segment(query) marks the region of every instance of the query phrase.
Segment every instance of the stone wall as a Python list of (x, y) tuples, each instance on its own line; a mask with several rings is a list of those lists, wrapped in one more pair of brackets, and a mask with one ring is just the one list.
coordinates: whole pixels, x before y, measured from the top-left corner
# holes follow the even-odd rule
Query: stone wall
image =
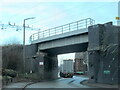
[(118, 43), (119, 37), (120, 27), (112, 25), (111, 21), (110, 23), (94, 25), (95, 26), (90, 26), (89, 29), (89, 34), (88, 32), (89, 38), (89, 42), (88, 49), (89, 55), (88, 53), (89, 63), (89, 78), (90, 78), (89, 82), (98, 83), (116, 84), (118, 83), (118, 73), (119, 67), (118, 69), (119, 65), (118, 62), (120, 59), (118, 57), (119, 49), (118, 45), (120, 44)]
[(38, 81), (41, 80), (45, 80), (56, 79), (58, 76), (58, 64), (57, 55), (52, 55), (46, 52), (44, 52), (38, 51), (37, 46), (38, 45), (27, 45), (25, 49), (27, 50), (25, 50), (26, 52), (25, 67), (26, 73), (32, 73), (30, 72), (38, 74), (37, 75)]
[(35, 70), (34, 66), (35, 62), (35, 59), (33, 58), (36, 54), (37, 50), (37, 45), (33, 44), (29, 45), (26, 45), (25, 48), (25, 69), (26, 73), (30, 73), (30, 71), (34, 72)]

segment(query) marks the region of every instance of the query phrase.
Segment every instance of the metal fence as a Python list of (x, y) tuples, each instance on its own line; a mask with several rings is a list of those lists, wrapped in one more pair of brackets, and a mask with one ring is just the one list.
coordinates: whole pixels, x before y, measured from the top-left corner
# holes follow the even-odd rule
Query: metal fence
[(95, 20), (94, 20), (90, 18), (86, 18), (88, 19), (84, 19), (74, 22), (70, 23), (60, 26), (49, 29), (42, 31), (41, 31), (37, 33), (32, 34), (30, 37), (30, 42), (32, 42), (32, 41), (47, 37), (55, 35), (61, 34), (72, 31), (79, 30), (85, 28), (89, 28), (87, 27), (95, 24)]

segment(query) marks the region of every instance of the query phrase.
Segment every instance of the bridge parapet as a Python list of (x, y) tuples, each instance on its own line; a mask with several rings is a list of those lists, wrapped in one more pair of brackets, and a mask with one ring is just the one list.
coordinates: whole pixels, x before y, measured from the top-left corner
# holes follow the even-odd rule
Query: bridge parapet
[(37, 33), (32, 34), (30, 37), (30, 42), (32, 42), (36, 40), (40, 40), (38, 39), (49, 37), (54, 35), (63, 34), (64, 33), (73, 31), (78, 30), (85, 28), (89, 28), (87, 27), (95, 24), (95, 20), (94, 20), (90, 18), (86, 18), (88, 19), (84, 19), (74, 22), (70, 23), (60, 26), (49, 29), (42, 31), (41, 31)]

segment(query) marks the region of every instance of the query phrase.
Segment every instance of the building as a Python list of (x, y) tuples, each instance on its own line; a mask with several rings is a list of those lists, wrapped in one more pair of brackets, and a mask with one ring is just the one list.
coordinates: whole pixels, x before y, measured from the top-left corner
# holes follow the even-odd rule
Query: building
[(76, 53), (75, 56), (74, 68), (74, 72), (84, 72), (88, 70), (88, 53), (86, 52), (78, 52), (80, 53)]

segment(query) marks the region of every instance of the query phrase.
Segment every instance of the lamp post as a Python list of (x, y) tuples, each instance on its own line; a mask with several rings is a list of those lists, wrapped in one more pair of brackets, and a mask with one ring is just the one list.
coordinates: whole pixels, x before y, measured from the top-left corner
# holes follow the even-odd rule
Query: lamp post
[(23, 64), (24, 66), (23, 65), (24, 71), (25, 74), (25, 21), (30, 19), (34, 19), (36, 17), (32, 17), (24, 19), (23, 26)]

